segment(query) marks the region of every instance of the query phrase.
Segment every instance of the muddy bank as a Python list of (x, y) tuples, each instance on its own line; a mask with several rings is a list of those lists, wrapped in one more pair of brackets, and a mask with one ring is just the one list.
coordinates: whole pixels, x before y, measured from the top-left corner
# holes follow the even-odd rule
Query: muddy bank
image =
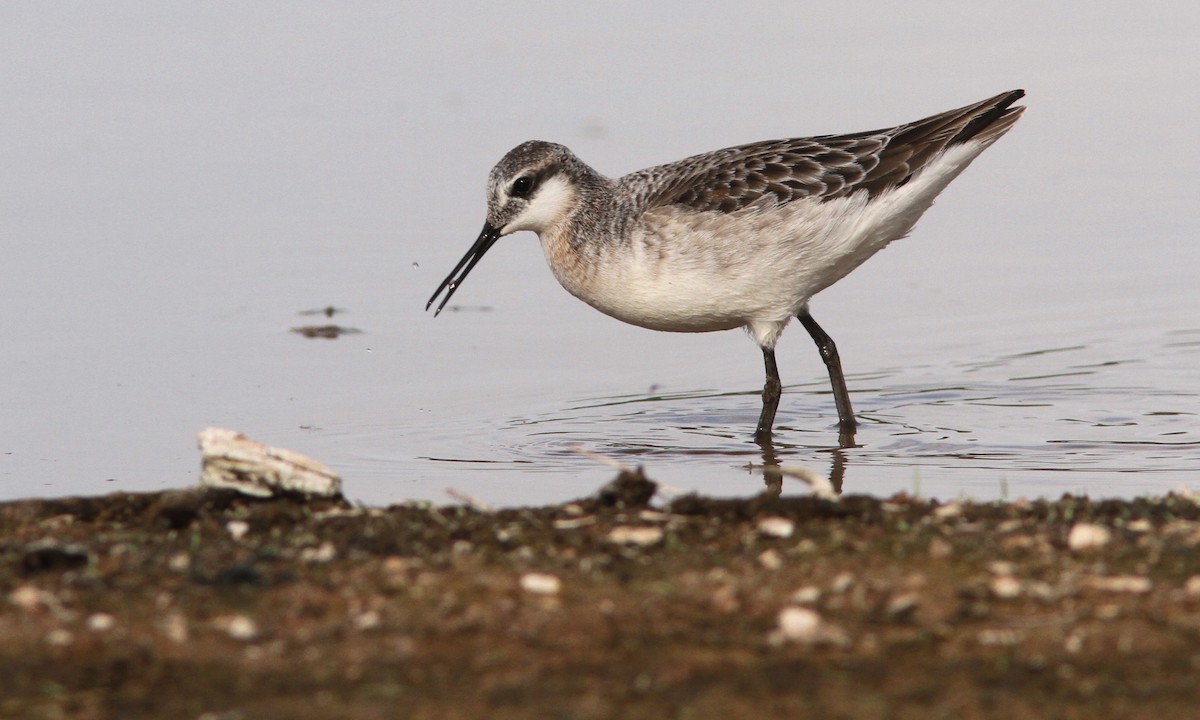
[(366, 510), (335, 501), (259, 500), (214, 490), (12, 502), (0, 506), (0, 718), (504, 718), (705, 717), (884, 718), (1157, 718), (1194, 716), (1200, 694), (1200, 504), (1191, 496), (1100, 502), (1068, 497), (1052, 502), (941, 505), (913, 499), (767, 497), (736, 501), (684, 497), (664, 505), (648, 503), (651, 486), (629, 477), (619, 489), (561, 506), (487, 512), (465, 507), (398, 506)]

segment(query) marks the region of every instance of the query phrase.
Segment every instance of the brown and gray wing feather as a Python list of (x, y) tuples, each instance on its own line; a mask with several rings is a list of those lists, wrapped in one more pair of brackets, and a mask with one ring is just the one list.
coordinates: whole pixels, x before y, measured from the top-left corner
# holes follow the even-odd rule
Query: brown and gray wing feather
[(864, 190), (872, 197), (905, 184), (948, 147), (972, 140), (992, 142), (1009, 129), (1025, 108), (1010, 106), (1025, 94), (1017, 89), (968, 106), (892, 128), (851, 134), (765, 141), (719, 150), (637, 172), (620, 179), (636, 197), (642, 210), (675, 204), (699, 211), (733, 212), (759, 202), (782, 204), (806, 197), (824, 202)]

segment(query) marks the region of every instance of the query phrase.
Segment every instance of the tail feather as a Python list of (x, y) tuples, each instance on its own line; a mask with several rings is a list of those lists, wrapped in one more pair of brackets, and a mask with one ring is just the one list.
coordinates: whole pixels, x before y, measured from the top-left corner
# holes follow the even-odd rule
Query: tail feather
[(1024, 95), (1024, 91), (1019, 89), (995, 96), (986, 100), (877, 133), (887, 136), (887, 144), (878, 155), (878, 163), (866, 176), (861, 184), (872, 195), (904, 185), (950, 146), (974, 140), (988, 144), (994, 142), (1012, 127), (1024, 110), (1023, 106), (1011, 107), (1012, 103)]
[(1009, 129), (1017, 120), (1026, 108), (1010, 106), (1025, 95), (1024, 90), (1018, 89), (983, 102), (981, 107), (988, 107), (985, 111), (977, 114), (958, 131), (947, 144), (952, 145), (978, 138), (984, 141), (993, 141)]

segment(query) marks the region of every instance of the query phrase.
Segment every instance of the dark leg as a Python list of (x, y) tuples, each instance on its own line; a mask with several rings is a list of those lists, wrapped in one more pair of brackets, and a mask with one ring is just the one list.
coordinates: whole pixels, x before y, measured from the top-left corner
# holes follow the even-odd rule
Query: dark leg
[(816, 344), (829, 373), (835, 401), (839, 417), (840, 438), (843, 444), (852, 443), (857, 424), (853, 412), (838, 353), (834, 342), (805, 309), (798, 318)]
[(775, 416), (779, 403), (781, 391), (781, 383), (776, 363), (773, 349), (762, 348), (766, 373), (766, 380), (762, 394), (763, 406), (755, 435), (756, 440), (761, 443), (770, 440)]

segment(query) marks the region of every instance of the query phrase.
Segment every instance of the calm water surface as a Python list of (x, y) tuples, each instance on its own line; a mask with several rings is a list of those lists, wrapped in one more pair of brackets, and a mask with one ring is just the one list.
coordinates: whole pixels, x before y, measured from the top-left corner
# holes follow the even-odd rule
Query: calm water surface
[[(837, 476), (847, 492), (914, 492), (939, 497), (1132, 496), (1200, 486), (1200, 243), (1196, 243), (1200, 97), (1193, 89), (1200, 10), (1180, 3), (1100, 4), (1067, 10), (1032, 3), (953, 9), (932, 1), (883, 10), (877, 5), (771, 3), (689, 12), (690, 4), (610, 4), (610, 16), (575, 7), (410, 4), (195, 6), (119, 2), (94, 5), (9, 4), (0, 9), (1, 78), (0, 237), (4, 278), (0, 286), (0, 499), (187, 486), (198, 476), (195, 431), (216, 424), (320, 458), (344, 474), (349, 495), (369, 503), (448, 498), (448, 488), (499, 504), (540, 503), (589, 493), (613, 473), (575, 447), (635, 465), (680, 491), (741, 495), (760, 490), (762, 453), (749, 437), (760, 407), (761, 355), (742, 332), (672, 336), (625, 326), (570, 298), (552, 279), (532, 234), (508, 237), (489, 254), (438, 320), (423, 311), (425, 300), (479, 232), (486, 172), (508, 148), (531, 137), (564, 142), (603, 172), (614, 175), (726, 145), (772, 137), (860, 130), (903, 122), (1020, 86), (1028, 90), (1026, 118), (952, 185), (914, 231), (812, 302), (813, 314), (838, 342), (862, 427), (856, 448), (836, 449), (835, 412), (823, 367), (807, 334), (789, 327), (777, 351), (786, 388), (778, 420), (778, 459)], [(347, 309), (333, 321), (363, 331), (334, 340), (304, 339), (288, 329), (315, 321), (301, 312), (330, 305)]]

